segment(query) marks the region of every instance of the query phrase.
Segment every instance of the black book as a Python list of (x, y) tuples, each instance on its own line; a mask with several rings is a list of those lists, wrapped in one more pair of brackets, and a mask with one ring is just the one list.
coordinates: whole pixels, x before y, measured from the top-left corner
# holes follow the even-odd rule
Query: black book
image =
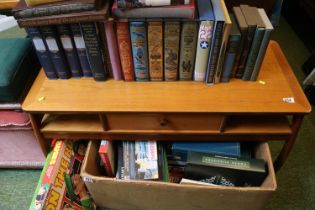
[(218, 185), (231, 186), (260, 186), (267, 175), (267, 170), (265, 161), (261, 159), (234, 158), (220, 156), (210, 155), (205, 153), (193, 152), (188, 153), (187, 165), (185, 169), (185, 178), (196, 180)]
[(103, 81), (106, 79), (107, 71), (104, 67), (102, 53), (102, 49), (98, 32), (94, 22), (89, 22), (87, 23), (82, 23), (80, 24), (86, 47), (88, 58), (93, 76), (96, 81)]

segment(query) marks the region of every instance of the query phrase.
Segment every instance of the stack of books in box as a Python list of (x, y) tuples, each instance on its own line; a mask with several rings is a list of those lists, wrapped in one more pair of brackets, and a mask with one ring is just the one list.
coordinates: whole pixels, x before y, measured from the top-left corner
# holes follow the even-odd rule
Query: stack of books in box
[[(189, 0), (167, 1), (157, 0), (153, 1), (123, 0), (110, 1), (92, 0), (74, 0), (62, 1), (48, 0), (42, 5), (25, 4), (25, 0), (21, 0), (14, 12), (20, 26), (25, 27), (32, 38), (39, 57), (48, 77), (52, 79), (57, 78), (66, 79), (71, 77), (94, 76), (95, 80), (102, 81), (106, 79), (108, 75), (113, 76), (115, 80), (138, 81), (168, 81), (187, 80), (204, 82), (209, 85), (221, 82), (229, 82), (232, 77), (253, 81), (257, 79), (269, 40), (273, 28), (264, 10), (244, 5), (234, 7), (230, 14), (223, 0)], [(29, 4), (35, 0), (28, 0)], [(111, 7), (111, 16), (108, 15)]]

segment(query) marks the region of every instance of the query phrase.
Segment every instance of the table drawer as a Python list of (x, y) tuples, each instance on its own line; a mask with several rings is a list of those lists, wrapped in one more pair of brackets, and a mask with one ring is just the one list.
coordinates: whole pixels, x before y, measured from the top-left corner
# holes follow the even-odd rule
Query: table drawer
[(141, 130), (148, 131), (152, 130), (153, 131), (188, 131), (220, 131), (224, 121), (224, 116), (219, 114), (180, 114), (158, 113), (110, 113), (106, 115), (106, 126), (105, 130), (110, 131), (137, 131)]

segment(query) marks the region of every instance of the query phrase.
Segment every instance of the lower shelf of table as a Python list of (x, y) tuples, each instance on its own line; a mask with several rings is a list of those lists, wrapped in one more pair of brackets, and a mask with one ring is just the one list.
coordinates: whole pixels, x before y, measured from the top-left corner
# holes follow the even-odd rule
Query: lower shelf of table
[(104, 123), (101, 119), (99, 114), (46, 114), (43, 118), (40, 131), (47, 138), (68, 138), (72, 139), (77, 138), (100, 139), (102, 138), (115, 139), (129, 139), (131, 140), (144, 138), (158, 140), (237, 140), (254, 140), (263, 141), (267, 139), (270, 140), (284, 140), (290, 137), (292, 133), (289, 122), (286, 116), (260, 115), (232, 115), (225, 118), (224, 125), (219, 129), (196, 129), (193, 127), (190, 129), (171, 129), (167, 127), (166, 128), (152, 129), (119, 129), (119, 126), (112, 129), (109, 127), (104, 130)]

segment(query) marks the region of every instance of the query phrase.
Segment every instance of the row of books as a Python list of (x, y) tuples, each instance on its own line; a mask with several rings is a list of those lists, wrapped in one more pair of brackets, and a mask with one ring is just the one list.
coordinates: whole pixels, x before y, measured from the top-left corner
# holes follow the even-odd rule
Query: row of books
[(106, 176), (127, 180), (152, 180), (185, 184), (191, 182), (208, 185), (241, 186), (260, 186), (267, 174), (266, 164), (264, 160), (252, 157), (252, 147), (250, 144), (242, 145), (238, 142), (181, 142), (165, 143), (153, 141), (122, 141), (114, 142), (106, 140), (102, 140), (99, 149), (99, 153)]
[(72, 24), (68, 25), (64, 24), (60, 25), (52, 26), (30, 27), (25, 30), (32, 39), (36, 50), (37, 55), (46, 74), (49, 79), (67, 79), (71, 77), (79, 77), (83, 76), (90, 77), (94, 76), (95, 80), (105, 80), (107, 68), (105, 65), (102, 46), (102, 42), (99, 38), (97, 25), (94, 23), (83, 23), (79, 24)]

